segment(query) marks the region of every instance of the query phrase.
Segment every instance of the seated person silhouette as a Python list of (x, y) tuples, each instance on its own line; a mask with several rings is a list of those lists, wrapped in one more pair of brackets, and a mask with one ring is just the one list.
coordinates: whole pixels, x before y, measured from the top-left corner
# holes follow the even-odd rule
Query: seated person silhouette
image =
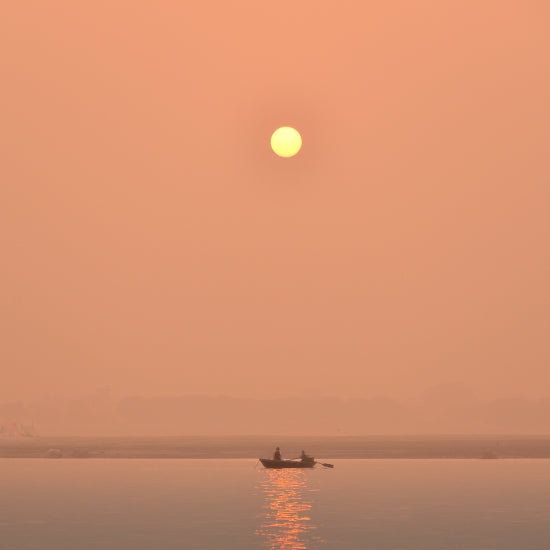
[(280, 461), (282, 460), (280, 449), (278, 446), (277, 446), (275, 451), (273, 455), (273, 460)]
[(304, 450), (302, 450), (301, 454), (301, 458), (300, 456), (302, 462), (313, 462), (314, 460), (314, 458), (307, 455)]

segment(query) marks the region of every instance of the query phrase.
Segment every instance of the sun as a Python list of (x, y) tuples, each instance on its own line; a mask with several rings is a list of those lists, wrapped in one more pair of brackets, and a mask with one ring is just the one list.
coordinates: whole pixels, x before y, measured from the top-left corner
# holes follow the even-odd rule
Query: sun
[(286, 127), (281, 127), (274, 131), (271, 137), (271, 146), (274, 152), (279, 156), (285, 158), (293, 157), (300, 151), (302, 144), (302, 139), (300, 133), (294, 128), (284, 126)]

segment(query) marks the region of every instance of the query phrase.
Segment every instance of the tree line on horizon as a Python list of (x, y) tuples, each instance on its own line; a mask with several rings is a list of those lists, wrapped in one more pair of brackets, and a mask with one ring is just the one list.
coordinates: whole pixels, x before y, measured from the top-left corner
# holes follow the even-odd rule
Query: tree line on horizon
[(0, 425), (36, 426), (35, 431), (41, 435), (194, 435), (225, 434), (229, 435), (262, 434), (360, 435), (409, 434), (550, 434), (550, 398), (531, 400), (518, 398), (485, 400), (432, 395), (422, 401), (414, 402), (395, 401), (387, 397), (344, 399), (334, 397), (259, 399), (193, 395), (148, 397), (142, 396), (128, 396), (115, 401), (100, 393), (76, 398), (48, 398), (25, 403), (20, 401), (0, 403)]

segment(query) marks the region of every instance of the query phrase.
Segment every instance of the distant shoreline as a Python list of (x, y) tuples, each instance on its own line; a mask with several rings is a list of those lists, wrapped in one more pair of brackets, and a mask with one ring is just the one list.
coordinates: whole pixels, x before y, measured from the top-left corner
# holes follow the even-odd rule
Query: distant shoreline
[(550, 458), (550, 435), (532, 436), (504, 436), (498, 435), (474, 436), (290, 436), (271, 435), (267, 436), (194, 436), (146, 437), (44, 437), (0, 439), (0, 458), (214, 458), (257, 458), (271, 455), (275, 446), (279, 444), (285, 457), (294, 458), (304, 449), (313, 456), (334, 459), (415, 458), (419, 459), (442, 458), (465, 459), (490, 458)]

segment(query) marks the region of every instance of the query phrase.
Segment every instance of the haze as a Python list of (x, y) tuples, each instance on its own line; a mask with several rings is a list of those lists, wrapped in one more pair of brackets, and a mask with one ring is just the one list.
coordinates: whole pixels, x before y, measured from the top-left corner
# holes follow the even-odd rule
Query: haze
[[(547, 2), (338, 2), (273, 2), (242, 1), (178, 3), (93, 2), (10, 3), (0, 21), (0, 237), (1, 241), (0, 402), (35, 403), (45, 399), (76, 400), (107, 386), (115, 399), (221, 394), (238, 398), (387, 398), (401, 403), (421, 399), (435, 387), (457, 388), (486, 403), (503, 398), (537, 402), (550, 396), (550, 250), (548, 145), (550, 141), (550, 11)], [(268, 145), (273, 129), (285, 125), (297, 127), (304, 139), (303, 149), (295, 159), (277, 159)], [(477, 430), (474, 417), (467, 424), (440, 423), (434, 429)], [(548, 430), (548, 426), (510, 423), (510, 431)], [(219, 414), (226, 405), (213, 401)]]

